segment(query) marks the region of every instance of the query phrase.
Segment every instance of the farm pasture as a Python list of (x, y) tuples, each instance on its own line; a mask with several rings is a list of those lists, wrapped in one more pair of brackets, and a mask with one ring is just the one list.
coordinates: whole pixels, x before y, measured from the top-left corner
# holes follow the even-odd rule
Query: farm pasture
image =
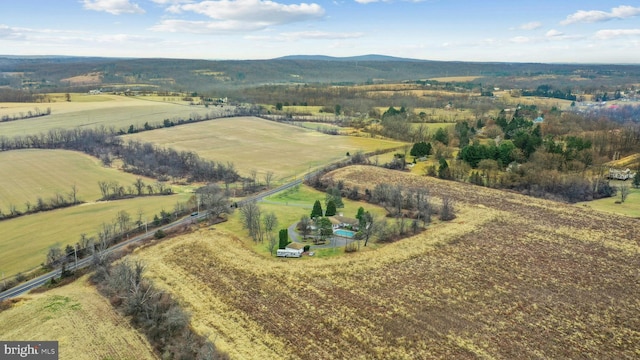
[(155, 214), (159, 214), (161, 210), (172, 211), (177, 202), (186, 202), (192, 194), (185, 193), (166, 196), (155, 196), (113, 201), (88, 203), (72, 207), (38, 213), (7, 220), (0, 221), (0, 253), (2, 257), (0, 264), (0, 269), (8, 278), (14, 274), (32, 269), (44, 262), (49, 248), (53, 246), (59, 246), (63, 248), (67, 245), (73, 245), (79, 241), (80, 235), (84, 233), (90, 237), (96, 237), (98, 231), (103, 223), (113, 224), (118, 211), (125, 211), (131, 216), (131, 224), (138, 220), (138, 211), (142, 211), (143, 221), (151, 222)]
[(346, 187), (374, 188), (380, 182), (427, 188), (436, 205), (440, 196), (450, 196), (457, 210), (457, 218), (451, 222), (435, 222), (423, 233), (376, 249), (330, 258), (283, 259), (262, 257), (247, 247), (244, 233), (229, 231), (224, 223), (136, 252), (133, 257), (144, 261), (157, 284), (173, 293), (193, 313), (192, 326), (233, 357), (247, 359), (284, 358), (328, 359), (335, 358), (549, 358), (635, 358), (640, 337), (640, 305), (637, 300), (640, 237), (635, 230), (636, 220), (507, 192), (367, 166), (350, 166), (325, 175), (330, 179), (343, 181)]
[(193, 151), (203, 158), (225, 163), (232, 162), (241, 175), (246, 176), (255, 169), (261, 179), (267, 171), (272, 171), (276, 177), (276, 181), (290, 180), (307, 172), (330, 162), (346, 158), (346, 153), (366, 152), (403, 146), (402, 142), (388, 140), (346, 136), (333, 136), (298, 127), (252, 117), (233, 117), (163, 129), (123, 136), (125, 140), (132, 139), (156, 144), (163, 147), (168, 147), (181, 151)]
[[(6, 122), (0, 122), (0, 134), (9, 137), (45, 133), (52, 129), (60, 128), (67, 129), (85, 127), (94, 128), (103, 126), (107, 128), (113, 127), (117, 130), (122, 129), (127, 130), (131, 124), (138, 128), (142, 128), (145, 122), (152, 124), (160, 124), (166, 119), (185, 119), (196, 113), (202, 115), (214, 112), (224, 111), (223, 108), (183, 105), (173, 103), (144, 100), (144, 97), (136, 98), (114, 95), (91, 95), (77, 94), (72, 97), (72, 102), (32, 103), (0, 103), (0, 117), (4, 115), (14, 116), (32, 111), (37, 107), (42, 111), (51, 108), (51, 115)], [(81, 100), (73, 101), (76, 97)]]
[[(125, 188), (131, 186), (139, 176), (119, 171), (113, 168), (103, 167), (98, 159), (79, 152), (64, 150), (26, 149), (0, 152), (0, 166), (3, 174), (0, 178), (0, 211), (8, 214), (10, 205), (16, 206), (17, 210), (22, 212), (26, 211), (26, 201), (34, 206), (40, 196), (46, 203), (58, 192), (67, 199), (73, 185), (77, 186), (77, 199), (86, 202), (99, 200), (103, 196), (98, 185), (99, 181), (116, 181)], [(156, 180), (142, 177), (145, 184), (155, 184)]]
[(92, 360), (97, 359), (157, 359), (148, 340), (131, 326), (129, 320), (114, 310), (108, 300), (98, 293), (94, 286), (90, 285), (86, 276), (68, 285), (43, 293), (27, 295), (11, 308), (0, 312), (0, 327), (3, 341), (46, 340), (58, 340), (60, 359)]

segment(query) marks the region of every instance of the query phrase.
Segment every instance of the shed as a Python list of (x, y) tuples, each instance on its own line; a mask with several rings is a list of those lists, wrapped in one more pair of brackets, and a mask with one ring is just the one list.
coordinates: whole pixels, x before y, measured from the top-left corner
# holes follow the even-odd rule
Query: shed
[(300, 254), (302, 254), (304, 251), (305, 244), (300, 243), (296, 242), (292, 242), (285, 247), (286, 250), (296, 251)]

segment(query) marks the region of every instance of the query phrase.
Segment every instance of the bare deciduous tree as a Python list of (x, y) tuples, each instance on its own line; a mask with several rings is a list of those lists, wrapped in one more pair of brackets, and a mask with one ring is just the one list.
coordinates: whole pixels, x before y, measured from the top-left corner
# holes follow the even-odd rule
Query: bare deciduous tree
[(243, 227), (249, 231), (249, 234), (255, 242), (262, 241), (262, 228), (260, 218), (261, 220), (261, 211), (259, 207), (255, 201), (248, 201), (240, 206), (239, 210), (240, 212), (243, 224)]
[(274, 176), (274, 172), (272, 171), (267, 171), (264, 177), (267, 188), (269, 188), (272, 180), (273, 180)]

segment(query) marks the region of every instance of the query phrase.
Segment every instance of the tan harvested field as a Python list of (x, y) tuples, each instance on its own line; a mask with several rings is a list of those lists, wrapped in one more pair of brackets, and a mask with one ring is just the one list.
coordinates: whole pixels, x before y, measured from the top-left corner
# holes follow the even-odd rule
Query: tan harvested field
[(174, 239), (136, 253), (149, 266), (150, 274), (160, 286), (170, 289), (193, 314), (192, 325), (237, 359), (330, 359), (335, 358), (366, 359), (383, 358), (406, 359), (442, 358), (455, 359), (589, 358), (608, 359), (636, 358), (640, 355), (639, 244), (637, 220), (601, 213), (580, 207), (526, 197), (521, 195), (366, 166), (353, 166), (326, 175), (351, 186), (371, 189), (379, 182), (426, 187), (435, 200), (444, 194), (454, 199), (458, 217), (452, 222), (434, 224), (424, 233), (369, 251), (328, 258), (279, 259), (262, 256), (250, 251), (243, 234), (228, 232), (222, 224)]
[(86, 360), (105, 359), (158, 359), (148, 341), (130, 325), (129, 320), (116, 312), (105, 298), (98, 294), (95, 288), (87, 283), (87, 279), (84, 277), (71, 284), (44, 293), (27, 295), (10, 309), (0, 312), (0, 327), (3, 341), (22, 341), (27, 340), (58, 341), (60, 359)]
[[(191, 106), (172, 103), (144, 100), (144, 98), (135, 98), (113, 95), (93, 95), (75, 94), (70, 102), (65, 101), (48, 103), (0, 103), (0, 117), (4, 115), (14, 116), (31, 111), (38, 107), (42, 112), (51, 107), (51, 115), (27, 119), (5, 122), (0, 122), (0, 134), (9, 137), (20, 135), (38, 134), (57, 128), (94, 128), (102, 126), (126, 130), (132, 124), (137, 127), (142, 127), (146, 121), (152, 124), (161, 124), (165, 119), (188, 118), (191, 114), (196, 113), (203, 115), (214, 111), (224, 111), (217, 107)], [(79, 100), (73, 101), (76, 96)]]
[(479, 78), (481, 78), (481, 76), (452, 76), (450, 77), (441, 77), (431, 78), (428, 80), (434, 80), (440, 82), (470, 82), (475, 80)]
[[(98, 185), (98, 181), (116, 181), (121, 185), (127, 187), (132, 185), (139, 176), (104, 167), (98, 159), (82, 153), (73, 151), (61, 150), (28, 149), (0, 152), (0, 168), (5, 175), (0, 178), (0, 211), (8, 214), (10, 205), (14, 205), (21, 212), (26, 211), (26, 202), (35, 205), (39, 196), (47, 202), (59, 192), (67, 199), (75, 183), (77, 190), (77, 198), (82, 201), (89, 202), (99, 200), (102, 196)], [(141, 177), (146, 184), (155, 184), (157, 180)]]
[(613, 161), (608, 162), (606, 165), (616, 168), (622, 169), (629, 168), (635, 171), (638, 168), (640, 168), (640, 153), (636, 153)]
[(152, 222), (154, 214), (159, 214), (161, 210), (172, 211), (177, 201), (186, 202), (191, 195), (185, 193), (168, 196), (154, 196), (114, 201), (89, 203), (67, 208), (33, 214), (8, 220), (0, 221), (0, 253), (3, 257), (0, 261), (0, 269), (7, 277), (37, 267), (45, 261), (48, 250), (51, 246), (59, 246), (63, 248), (67, 245), (73, 245), (78, 242), (82, 233), (94, 238), (103, 223), (112, 224), (118, 212), (123, 210), (129, 213), (132, 223), (137, 221), (139, 211), (143, 212), (143, 221)]
[(567, 110), (571, 108), (572, 101), (568, 100), (549, 98), (522, 96), (512, 97), (508, 91), (500, 91), (493, 93), (497, 95), (504, 101), (512, 105), (522, 104), (525, 105), (536, 105), (540, 109), (550, 108), (554, 106), (562, 110)]
[(252, 117), (227, 118), (124, 136), (125, 139), (135, 139), (179, 150), (195, 152), (204, 158), (220, 162), (232, 162), (241, 175), (247, 176), (251, 170), (255, 169), (261, 179), (268, 170), (274, 172), (277, 182), (285, 179), (289, 180), (319, 166), (322, 166), (329, 162), (345, 158), (347, 152), (354, 153), (358, 151), (366, 152), (402, 146), (404, 143), (395, 141), (360, 137), (326, 135), (319, 132), (298, 127)]

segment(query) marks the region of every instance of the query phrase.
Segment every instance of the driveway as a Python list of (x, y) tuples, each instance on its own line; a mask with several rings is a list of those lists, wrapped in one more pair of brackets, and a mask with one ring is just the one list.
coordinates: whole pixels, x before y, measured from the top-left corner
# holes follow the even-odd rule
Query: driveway
[(297, 233), (296, 229), (297, 223), (294, 223), (288, 227), (288, 235), (292, 242), (296, 242), (310, 245), (310, 249), (334, 248), (335, 247), (343, 247), (352, 242), (356, 240), (350, 238), (335, 236), (330, 237), (328, 242), (324, 244), (320, 245), (314, 245), (310, 239), (312, 239), (308, 236), (309, 242), (303, 241), (302, 237)]

